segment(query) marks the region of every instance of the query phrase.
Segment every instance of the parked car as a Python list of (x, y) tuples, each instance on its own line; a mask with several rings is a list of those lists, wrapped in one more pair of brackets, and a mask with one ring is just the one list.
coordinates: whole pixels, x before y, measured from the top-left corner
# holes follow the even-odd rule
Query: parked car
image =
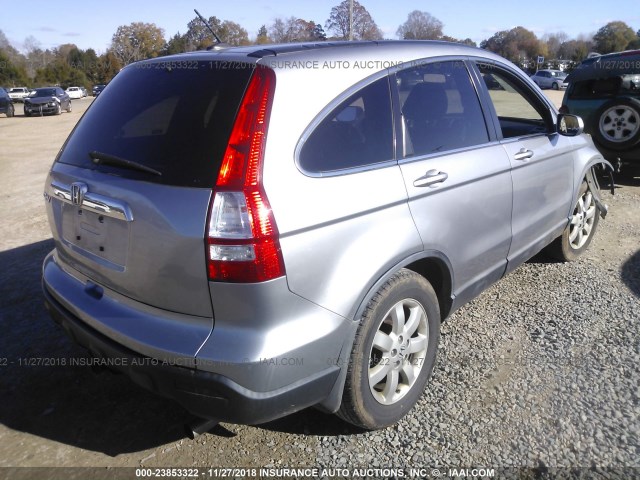
[(557, 70), (545, 69), (547, 70), (539, 70), (530, 77), (540, 88), (551, 88), (555, 90), (563, 89), (567, 88), (567, 83), (566, 81), (567, 73)]
[(43, 88), (38, 88), (32, 91), (24, 100), (24, 115), (27, 117), (34, 115), (61, 114), (63, 109), (70, 113), (72, 110), (71, 99), (67, 93), (59, 87), (47, 87)]
[(7, 91), (3, 88), (0, 87), (0, 113), (4, 113), (8, 117), (14, 117), (14, 106), (12, 100), (9, 96)]
[(586, 132), (592, 135), (595, 144), (602, 154), (620, 169), (624, 165), (640, 165), (640, 50), (633, 50), (594, 57), (582, 62), (568, 77), (569, 87), (564, 95), (561, 111), (578, 115), (583, 118)]
[[(576, 116), (559, 114), (554, 106), (517, 66), (485, 50), (441, 42), (399, 41), (272, 45), (231, 48), (151, 59), (125, 67), (81, 119), (56, 158), (45, 184), (46, 209), (56, 247), (43, 264), (43, 289), (47, 307), (58, 324), (93, 355), (146, 388), (174, 399), (206, 421), (196, 427), (208, 428), (216, 421), (259, 424), (313, 405), (352, 423), (371, 430), (395, 423), (419, 400), (435, 365), (442, 320), (545, 247), (562, 260), (574, 260), (586, 251), (605, 212), (592, 170), (604, 162)], [(488, 89), (482, 79), (487, 74), (502, 87)]]
[(103, 91), (106, 86), (107, 85), (101, 84), (97, 85), (95, 85), (92, 90), (92, 93), (94, 97), (97, 97)]
[(72, 99), (79, 99), (83, 98), (83, 93), (81, 88), (79, 87), (75, 87), (71, 86), (73, 87), (68, 87), (66, 90), (67, 95)]
[(26, 87), (15, 87), (10, 89), (8, 93), (13, 102), (22, 102), (27, 95), (28, 97), (29, 91), (30, 90)]

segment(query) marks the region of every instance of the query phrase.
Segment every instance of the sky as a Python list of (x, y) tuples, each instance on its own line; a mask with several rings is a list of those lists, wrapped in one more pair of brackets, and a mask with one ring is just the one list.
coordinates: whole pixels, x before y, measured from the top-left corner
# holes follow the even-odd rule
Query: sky
[[(16, 4), (15, 0), (0, 0), (0, 28), (17, 49), (22, 51), (26, 37), (34, 36), (42, 49), (52, 48), (65, 43), (73, 43), (82, 49), (93, 48), (99, 55), (108, 48), (112, 37), (119, 26), (137, 22), (154, 23), (165, 30), (165, 39), (186, 31), (188, 22), (195, 17), (193, 7), (207, 18), (214, 15), (223, 20), (234, 20), (247, 30), (252, 40), (262, 24), (270, 25), (275, 18), (293, 16), (324, 25), (332, 9), (342, 0), (228, 0), (224, 1), (198, 0), (100, 0), (69, 1), (65, 0), (31, 0)], [(427, 11), (444, 23), (444, 34), (461, 39), (470, 38), (478, 43), (499, 31), (521, 26), (533, 31), (538, 37), (563, 30), (572, 39), (581, 34), (592, 34), (611, 20), (623, 20), (636, 31), (640, 28), (640, 2), (636, 0), (620, 0), (609, 2), (600, 0), (547, 2), (548, 6), (542, 6), (540, 2), (512, 0), (360, 0), (384, 34), (385, 38), (395, 39), (398, 26), (405, 22), (409, 13), (414, 10)]]

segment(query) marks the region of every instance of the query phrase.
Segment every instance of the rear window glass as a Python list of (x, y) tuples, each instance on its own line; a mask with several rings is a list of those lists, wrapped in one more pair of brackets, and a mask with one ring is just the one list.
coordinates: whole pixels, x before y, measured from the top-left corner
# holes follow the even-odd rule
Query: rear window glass
[[(59, 162), (107, 172), (118, 176), (177, 186), (210, 187), (214, 185), (239, 104), (253, 70), (252, 65), (242, 68), (227, 69), (219, 68), (216, 62), (204, 61), (185, 61), (181, 62), (150, 62), (129, 66), (119, 73), (90, 108), (73, 132), (58, 159)], [(161, 175), (104, 164), (95, 166), (88, 154), (93, 151), (121, 158), (159, 171)]]
[(394, 159), (393, 142), (393, 126), (390, 93), (388, 79), (385, 77), (365, 87), (340, 104), (320, 123), (306, 141), (300, 152), (299, 161), (302, 168), (309, 172), (320, 173), (369, 166)]
[(586, 99), (592, 99), (609, 98), (621, 95), (631, 95), (640, 96), (640, 70), (636, 73), (613, 76), (606, 78), (598, 78), (575, 82), (572, 86), (569, 93), (569, 98)]

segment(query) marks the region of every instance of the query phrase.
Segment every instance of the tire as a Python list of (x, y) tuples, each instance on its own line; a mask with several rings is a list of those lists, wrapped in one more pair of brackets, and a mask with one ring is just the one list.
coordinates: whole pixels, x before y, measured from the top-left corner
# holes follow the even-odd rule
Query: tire
[(618, 98), (610, 101), (601, 106), (596, 112), (594, 116), (594, 123), (591, 128), (592, 134), (597, 143), (608, 149), (617, 150), (625, 150), (634, 146), (640, 142), (640, 101), (629, 98)]
[(402, 269), (391, 277), (380, 289), (370, 301), (362, 315), (349, 362), (341, 407), (337, 413), (341, 418), (359, 427), (367, 429), (378, 429), (395, 423), (411, 410), (422, 394), (435, 364), (440, 334), (440, 311), (437, 297), (429, 282), (420, 275), (407, 269)]
[(56, 108), (55, 115), (61, 115), (62, 111), (61, 105), (59, 102)]
[(552, 89), (555, 90), (559, 90), (559, 86), (557, 82), (554, 82), (552, 85)]
[(6, 116), (9, 117), (9, 118), (14, 116), (15, 112), (14, 106), (11, 104), (9, 104), (7, 109)]
[(26, 111), (26, 108), (24, 111), (24, 115), (25, 117), (29, 117), (32, 115)]
[(561, 261), (567, 262), (576, 260), (587, 250), (596, 232), (599, 221), (599, 213), (592, 194), (589, 190), (585, 180), (581, 186), (578, 195), (572, 214), (572, 219), (563, 232), (550, 246), (549, 254)]
[(72, 111), (72, 103), (73, 102), (69, 101), (68, 106), (66, 110), (69, 113), (73, 112)]

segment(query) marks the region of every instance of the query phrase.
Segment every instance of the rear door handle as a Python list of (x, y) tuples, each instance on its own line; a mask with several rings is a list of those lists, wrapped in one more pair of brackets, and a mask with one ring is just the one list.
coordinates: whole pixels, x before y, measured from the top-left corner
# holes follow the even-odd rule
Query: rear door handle
[(432, 170), (427, 171), (425, 175), (415, 180), (412, 184), (416, 187), (434, 186), (435, 185), (443, 182), (448, 179), (448, 174), (444, 172), (439, 171), (435, 169), (430, 169)]
[(524, 148), (520, 148), (522, 149), (513, 156), (514, 160), (521, 161), (526, 161), (530, 158), (533, 157), (534, 153), (532, 150), (528, 150)]

